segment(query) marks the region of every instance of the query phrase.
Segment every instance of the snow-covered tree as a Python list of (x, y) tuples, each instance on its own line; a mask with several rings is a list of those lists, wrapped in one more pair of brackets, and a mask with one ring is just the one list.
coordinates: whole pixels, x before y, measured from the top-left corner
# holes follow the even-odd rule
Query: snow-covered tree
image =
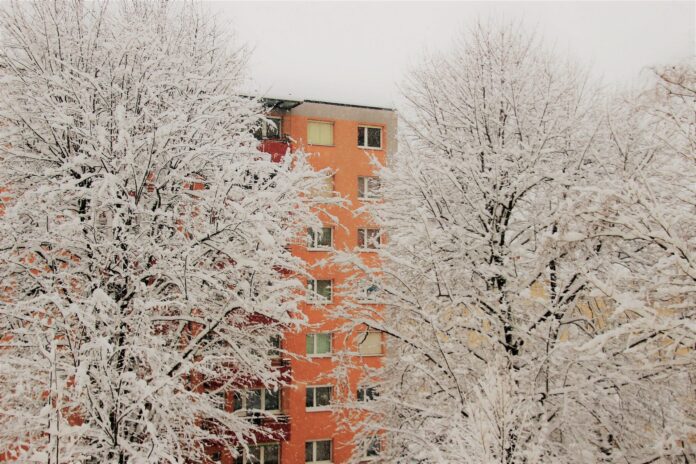
[(260, 101), (241, 95), (246, 49), (232, 46), (196, 4), (169, 2), (91, 2), (68, 0), (6, 3), (1, 13), (0, 86), (0, 184), (3, 188), (0, 224), (0, 451), (7, 460), (25, 462), (205, 462), (205, 445), (218, 439), (231, 450), (264, 430), (223, 408), (222, 394), (253, 380), (275, 390), (285, 381), (269, 361), (274, 337), (302, 321), (294, 316), (302, 286), (291, 274), (302, 269), (286, 248), (288, 242), (316, 222), (302, 191), (317, 187), (324, 181), (309, 168), (303, 154), (289, 154), (278, 164), (259, 151), (251, 132), (263, 120)]
[[(376, 435), (383, 436), (380, 462), (489, 463), (578, 462), (680, 462), (693, 444), (693, 400), (689, 375), (694, 368), (693, 304), (678, 316), (645, 309), (649, 302), (633, 296), (638, 277), (648, 279), (650, 264), (627, 252), (627, 245), (637, 249), (629, 233), (615, 234), (602, 221), (600, 203), (616, 186), (616, 172), (606, 168), (618, 158), (599, 93), (577, 68), (545, 51), (538, 40), (515, 25), (493, 26), (479, 25), (448, 54), (431, 56), (411, 74), (403, 93), (406, 100), (399, 151), (381, 172), (383, 202), (368, 208), (386, 232), (387, 242), (379, 251), (380, 267), (373, 268), (351, 256), (342, 257), (345, 266), (355, 266), (378, 286), (383, 307), (350, 301), (343, 308), (355, 325), (366, 324), (389, 335), (384, 369), (372, 373), (379, 397), (356, 404), (361, 443)], [(651, 256), (674, 271), (665, 276), (686, 285), (687, 272), (674, 268), (674, 248)], [(621, 270), (625, 277), (621, 293), (607, 287)], [(693, 240), (693, 230), (684, 229), (681, 238)], [(639, 223), (644, 213), (634, 212)]]

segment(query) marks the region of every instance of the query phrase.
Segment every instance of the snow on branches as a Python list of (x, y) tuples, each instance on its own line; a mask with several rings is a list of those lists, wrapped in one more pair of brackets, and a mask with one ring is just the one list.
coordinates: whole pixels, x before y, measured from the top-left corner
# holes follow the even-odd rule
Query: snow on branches
[(301, 271), (301, 263), (291, 256), (285, 246), (315, 220), (300, 193), (323, 182), (309, 167), (302, 154), (289, 154), (278, 164), (259, 151), (251, 132), (262, 120), (262, 104), (240, 94), (246, 55), (245, 48), (233, 48), (196, 5), (163, 2), (100, 2), (58, 1), (9, 3), (1, 13), (0, 100), (1, 133), (0, 186), (5, 188), (0, 226), (0, 282), (4, 292), (0, 301), (0, 449), (21, 462), (204, 462), (205, 446), (220, 437), (207, 425), (211, 420), (225, 431), (224, 446), (247, 443), (259, 428), (223, 407), (219, 395), (252, 380), (276, 390), (284, 380), (271, 365), (272, 338), (302, 321), (294, 316), (302, 286), (291, 274)]
[[(685, 96), (690, 80), (681, 86), (662, 80), (671, 97), (647, 111), (621, 107), (636, 117), (617, 126), (615, 114), (605, 115), (602, 95), (576, 67), (547, 53), (536, 38), (515, 25), (479, 25), (448, 54), (433, 55), (411, 74), (403, 90), (406, 101), (399, 151), (381, 171), (383, 201), (370, 210), (389, 238), (378, 252), (382, 267), (373, 270), (353, 257), (343, 261), (359, 267), (379, 287), (385, 310), (381, 314), (355, 301), (345, 304), (343, 315), (389, 334), (385, 368), (369, 374), (378, 380), (378, 397), (358, 405), (364, 421), (357, 427), (365, 439), (378, 434), (385, 438), (380, 462), (530, 463), (535, 462), (677, 462), (693, 445), (694, 422), (693, 393), (694, 347), (693, 302), (687, 295), (693, 288), (694, 211), (693, 118), (693, 96)], [(616, 168), (629, 143), (641, 157), (627, 174)], [(628, 133), (624, 125), (636, 120), (656, 128), (648, 133)], [(658, 284), (644, 292), (646, 280)]]

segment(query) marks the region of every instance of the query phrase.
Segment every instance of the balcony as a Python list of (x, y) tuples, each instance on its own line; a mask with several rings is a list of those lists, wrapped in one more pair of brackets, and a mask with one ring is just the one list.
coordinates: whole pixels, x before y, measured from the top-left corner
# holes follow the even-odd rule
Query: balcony
[(285, 138), (279, 139), (266, 139), (260, 140), (259, 149), (261, 151), (270, 154), (273, 162), (280, 162), (290, 148), (289, 140)]

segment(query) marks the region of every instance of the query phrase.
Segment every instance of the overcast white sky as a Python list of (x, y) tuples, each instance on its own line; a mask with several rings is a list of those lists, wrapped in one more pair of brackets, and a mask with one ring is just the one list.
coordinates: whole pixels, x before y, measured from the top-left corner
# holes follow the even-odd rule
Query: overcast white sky
[(569, 53), (590, 66), (609, 83), (635, 80), (646, 67), (694, 57), (696, 43), (696, 2), (375, 2), (210, 2), (221, 23), (235, 30), (239, 39), (254, 48), (250, 69), (256, 91), (266, 96), (327, 101), (393, 107), (398, 93), (396, 86), (404, 74), (427, 50), (447, 49), (456, 34), (470, 25), (478, 18), (522, 19), (529, 27), (536, 28), (558, 53)]

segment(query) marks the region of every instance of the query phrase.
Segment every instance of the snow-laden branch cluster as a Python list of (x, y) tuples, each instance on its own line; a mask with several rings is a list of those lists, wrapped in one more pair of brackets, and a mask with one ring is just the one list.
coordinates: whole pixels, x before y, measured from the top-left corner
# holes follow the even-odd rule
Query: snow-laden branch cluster
[[(0, 451), (21, 462), (204, 462), (204, 445), (221, 438), (225, 447), (248, 442), (256, 426), (223, 409), (218, 393), (255, 381), (275, 390), (284, 381), (270, 362), (271, 339), (303, 321), (295, 316), (301, 285), (292, 275), (303, 271), (285, 246), (316, 220), (300, 193), (322, 184), (301, 153), (289, 155), (279, 164), (258, 150), (252, 131), (262, 120), (260, 102), (240, 94), (246, 51), (229, 47), (229, 38), (218, 33), (210, 18), (191, 5), (162, 2), (100, 2), (58, 1), (9, 3), (1, 13), (0, 88), (0, 180), (3, 214), (0, 220)], [(223, 438), (207, 426), (211, 420), (226, 432)]]
[(687, 67), (662, 76), (656, 93), (640, 96), (638, 105), (606, 98), (573, 65), (556, 59), (517, 26), (492, 27), (480, 25), (449, 54), (433, 56), (410, 75), (403, 94), (409, 103), (402, 126), (400, 149), (381, 172), (384, 201), (370, 211), (387, 233), (386, 245), (379, 251), (382, 266), (374, 269), (354, 259), (343, 259), (379, 285), (384, 313), (357, 301), (345, 303), (343, 315), (389, 334), (385, 368), (372, 374), (380, 397), (357, 405), (361, 437), (382, 436), (383, 448), (379, 462), (465, 463), (606, 462), (683, 462), (694, 458), (695, 420), (693, 372), (696, 367), (694, 318), (695, 184), (694, 69)]

